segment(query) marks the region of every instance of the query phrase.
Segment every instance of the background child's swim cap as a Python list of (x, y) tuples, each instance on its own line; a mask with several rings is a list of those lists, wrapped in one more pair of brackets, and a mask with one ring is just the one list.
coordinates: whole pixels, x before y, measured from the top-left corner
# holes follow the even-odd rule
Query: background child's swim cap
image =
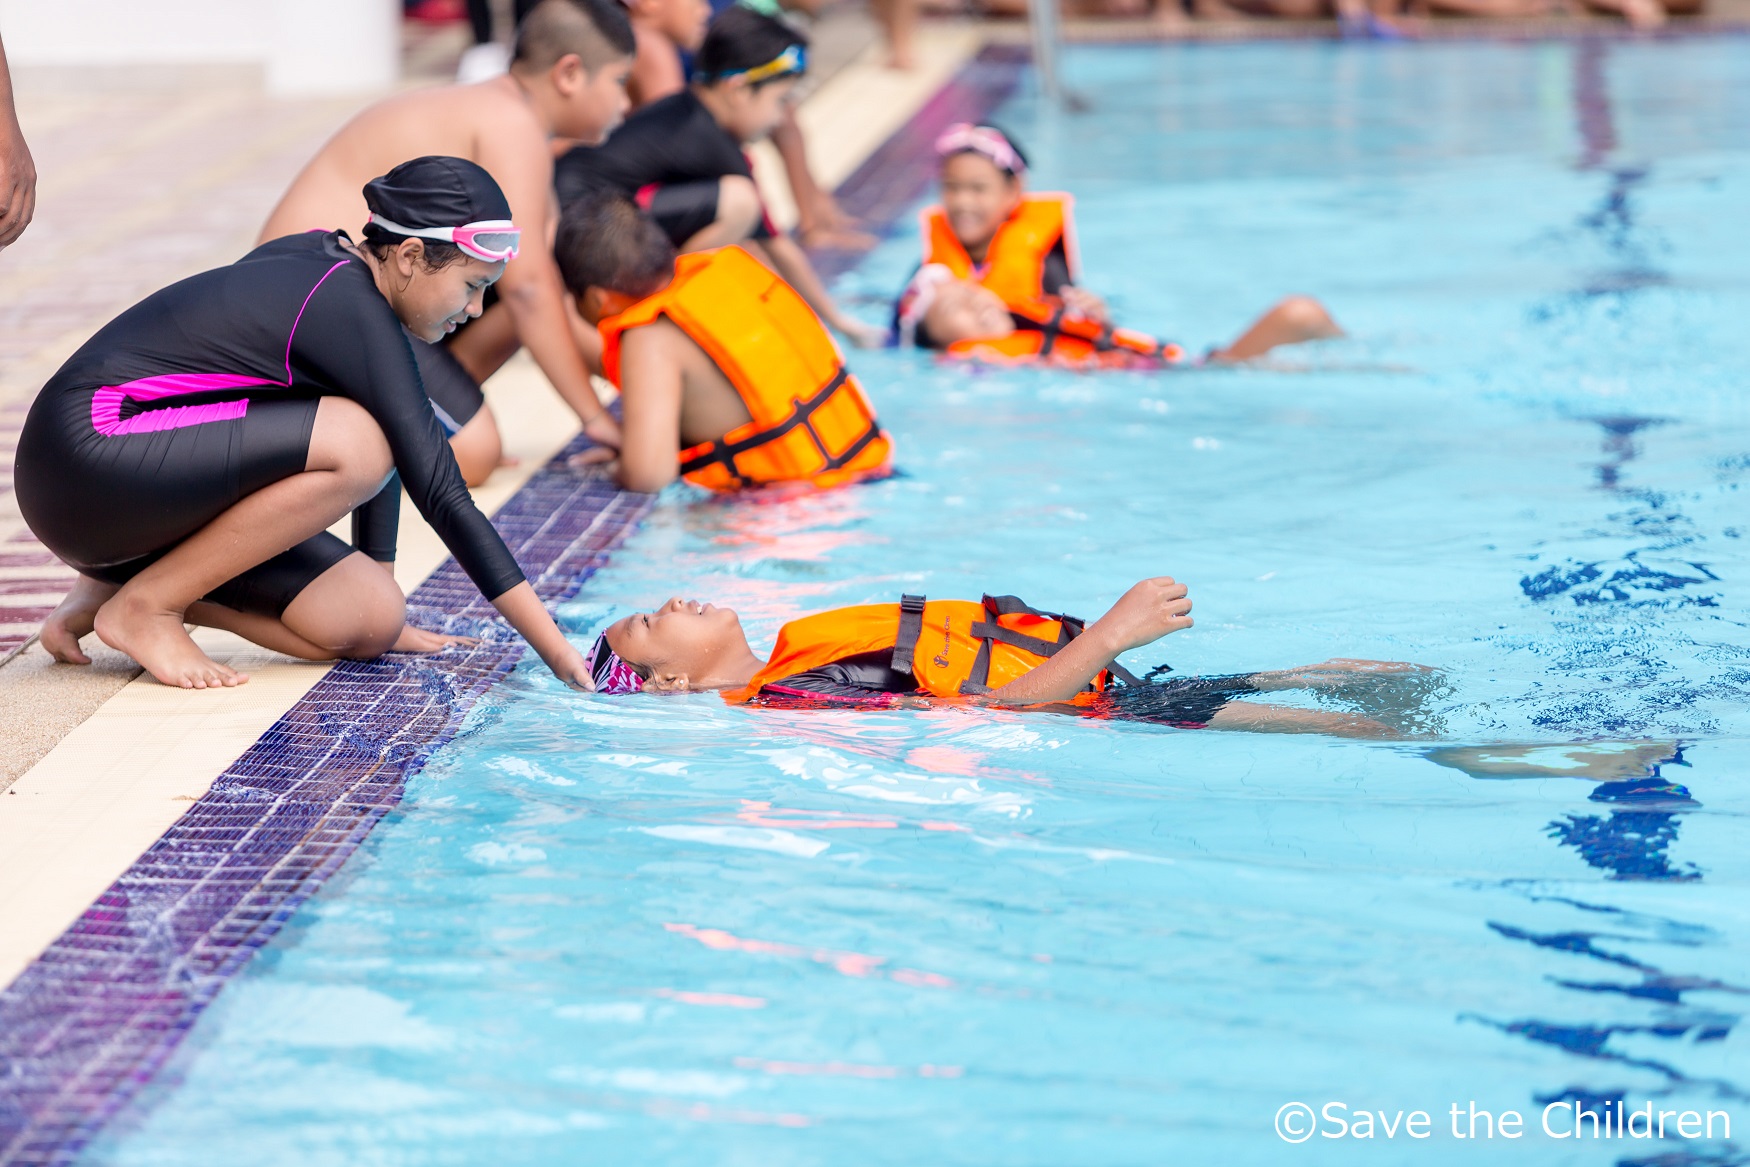
[(988, 124), (955, 123), (946, 129), (934, 145), (939, 160), (961, 153), (973, 153), (985, 158), (1007, 174), (1018, 177), (1026, 173), (1028, 165), (1025, 155), (1004, 130)]
[(605, 630), (595, 641), (585, 658), (585, 663), (591, 674), (594, 690), (598, 693), (612, 695), (641, 692), (645, 680), (627, 663), (610, 648)]
[(399, 165), (385, 175), (372, 180), (362, 190), (370, 213), (411, 228), (452, 228), (474, 223), (512, 219), (510, 207), (499, 185), (485, 169), (468, 160), (446, 156), (422, 156)]

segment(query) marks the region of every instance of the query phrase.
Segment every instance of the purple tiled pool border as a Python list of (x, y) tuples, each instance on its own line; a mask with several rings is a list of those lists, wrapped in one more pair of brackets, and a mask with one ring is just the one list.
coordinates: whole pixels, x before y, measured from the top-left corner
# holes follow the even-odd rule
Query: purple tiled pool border
[[(410, 617), (421, 625), (482, 638), (476, 647), (435, 657), (398, 656), (338, 664), (213, 783), (208, 791), (0, 995), (0, 1166), (67, 1164), (154, 1077), (217, 994), (341, 866), (401, 798), (407, 781), (457, 733), (473, 704), (520, 660), (525, 648), (451, 559), (409, 597)], [(566, 469), (567, 450), (531, 479), (493, 519), (544, 602), (553, 605), (574, 595), (648, 510), (651, 497), (626, 494)], [(944, 125), (983, 116), (1013, 92), (1028, 58), (1024, 50), (991, 45), (976, 57), (839, 188), (841, 203), (878, 229), (891, 229), (931, 181), (933, 141)], [(862, 253), (832, 252), (816, 256), (829, 277), (850, 269)]]
[[(451, 559), (410, 596), (410, 616), (421, 625), (482, 638), (476, 647), (432, 657), (393, 655), (370, 662), (340, 662), (214, 782), (213, 786), (0, 996), (0, 1164), (29, 1165), (66, 1163), (157, 1071), (217, 993), (351, 855), (376, 823), (398, 805), (407, 779), (456, 734), (473, 703), (522, 658), (525, 648)], [(493, 519), (545, 603), (559, 603), (574, 594), (649, 509), (651, 496), (629, 494), (566, 469), (562, 456), (535, 476)]]

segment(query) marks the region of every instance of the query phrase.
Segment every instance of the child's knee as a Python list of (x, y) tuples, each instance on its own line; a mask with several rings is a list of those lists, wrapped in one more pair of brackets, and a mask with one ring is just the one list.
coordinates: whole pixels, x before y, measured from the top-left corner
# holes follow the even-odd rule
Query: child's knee
[(1271, 312), (1284, 327), (1309, 337), (1333, 335), (1339, 331), (1334, 321), (1320, 302), (1310, 296), (1296, 295), (1281, 300)]
[(405, 598), (390, 574), (380, 566), (357, 557), (358, 564), (348, 564), (347, 579), (343, 581), (344, 605), (313, 622), (319, 626), (303, 633), (338, 658), (363, 660), (377, 657), (390, 650), (399, 638), (405, 623)]

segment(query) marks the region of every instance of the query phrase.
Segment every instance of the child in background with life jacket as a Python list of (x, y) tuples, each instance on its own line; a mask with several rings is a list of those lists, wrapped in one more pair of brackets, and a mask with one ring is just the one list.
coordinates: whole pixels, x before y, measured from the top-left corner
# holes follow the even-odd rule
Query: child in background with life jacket
[[(1105, 302), (1081, 286), (1070, 195), (1026, 192), (1027, 159), (1009, 137), (995, 126), (960, 124), (950, 127), (937, 141), (943, 202), (922, 212), (923, 262), (896, 306), (896, 330), (903, 341), (980, 359), (1007, 361), (1047, 358), (1066, 363), (1126, 367), (1174, 364), (1184, 357), (1179, 347), (1112, 325)], [(1234, 362), (1254, 358), (1277, 346), (1343, 335), (1341, 330), (1317, 300), (1297, 295), (1277, 303), (1231, 344), (1208, 353), (1209, 359)]]
[[(675, 598), (655, 611), (626, 617), (608, 626), (586, 656), (597, 693), (721, 691), (731, 703), (877, 708), (913, 700), (975, 698), (1013, 706), (1069, 706), (1085, 715), (1161, 723), (1179, 727), (1315, 733), (1374, 738), (1407, 738), (1434, 671), (1418, 665), (1338, 659), (1297, 669), (1155, 682), (1138, 680), (1116, 663), (1117, 656), (1192, 625), (1187, 587), (1166, 576), (1139, 582), (1093, 624), (1034, 609), (1012, 596), (943, 601), (905, 595), (900, 602), (834, 609), (790, 621), (780, 629), (773, 652), (763, 660), (750, 646), (734, 611)], [(1241, 700), (1252, 694), (1295, 689), (1315, 690), (1350, 700), (1377, 716), (1276, 706)]]
[(808, 482), (823, 488), (890, 472), (891, 446), (858, 382), (850, 374), (830, 334), (798, 293), (748, 252), (733, 246), (676, 256), (662, 228), (623, 196), (599, 193), (570, 204), (562, 217), (554, 251), (581, 315), (601, 333), (605, 374), (623, 393), (623, 437), (616, 475), (627, 490), (655, 492), (680, 476), (697, 485), (723, 491), (776, 482)]
[(556, 163), (555, 182), (562, 206), (590, 193), (612, 191), (634, 199), (659, 223), (677, 249), (688, 253), (737, 243), (758, 257), (793, 286), (824, 321), (862, 347), (884, 344), (887, 332), (840, 311), (799, 244), (769, 222), (743, 146), (768, 136), (782, 121), (783, 104), (806, 68), (806, 38), (783, 22), (738, 5), (721, 12), (708, 27), (691, 85), (636, 111), (604, 145), (572, 149)]

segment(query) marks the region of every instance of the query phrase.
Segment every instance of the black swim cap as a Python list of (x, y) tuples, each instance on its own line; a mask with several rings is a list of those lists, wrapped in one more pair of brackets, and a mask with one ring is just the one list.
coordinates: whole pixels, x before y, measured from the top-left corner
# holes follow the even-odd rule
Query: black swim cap
[(362, 189), (370, 213), (409, 228), (452, 228), (480, 222), (511, 220), (511, 211), (501, 188), (485, 169), (470, 161), (451, 156), (425, 156), (400, 164), (387, 174), (373, 180)]

